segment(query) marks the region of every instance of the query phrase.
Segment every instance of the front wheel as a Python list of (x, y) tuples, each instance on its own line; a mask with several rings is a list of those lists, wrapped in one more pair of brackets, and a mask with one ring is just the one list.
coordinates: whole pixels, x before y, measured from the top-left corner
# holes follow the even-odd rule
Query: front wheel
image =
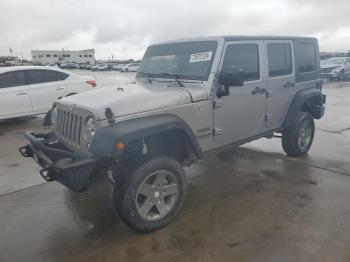
[(114, 190), (114, 200), (115, 206), (120, 216), (125, 223), (136, 230), (143, 232), (149, 232), (160, 228), (168, 224), (173, 220), (180, 210), (184, 201), (186, 190), (186, 184), (185, 173), (181, 165), (173, 159), (165, 156), (160, 156), (144, 162), (128, 174), (124, 174), (123, 178), (116, 183)]
[(315, 128), (314, 120), (312, 116), (308, 113), (304, 112), (299, 112), (292, 124), (285, 129), (282, 134), (282, 143), (283, 149), (287, 154), (288, 156), (297, 157), (304, 155), (308, 152), (312, 144), (314, 138)]

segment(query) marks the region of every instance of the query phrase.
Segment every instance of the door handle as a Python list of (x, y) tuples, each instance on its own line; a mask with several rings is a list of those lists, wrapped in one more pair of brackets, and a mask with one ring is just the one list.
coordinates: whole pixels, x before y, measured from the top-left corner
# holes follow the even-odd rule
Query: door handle
[(251, 93), (254, 95), (257, 94), (262, 94), (266, 92), (266, 88), (255, 87), (252, 91)]
[(288, 81), (284, 84), (284, 88), (294, 87), (295, 85), (295, 83), (293, 82)]
[(18, 95), (26, 95), (29, 94), (23, 91), (22, 92), (15, 94)]
[(55, 89), (57, 90), (64, 90), (66, 88), (62, 87), (58, 87), (58, 88)]

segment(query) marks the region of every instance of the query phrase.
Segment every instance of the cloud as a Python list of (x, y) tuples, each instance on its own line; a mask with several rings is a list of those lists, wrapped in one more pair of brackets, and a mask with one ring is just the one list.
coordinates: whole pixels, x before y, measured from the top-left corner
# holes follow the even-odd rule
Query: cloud
[(28, 57), (31, 49), (58, 49), (67, 48), (71, 50), (76, 49), (95, 48), (97, 58), (107, 58), (113, 53), (115, 57), (122, 57), (125, 48), (128, 57), (140, 58), (150, 43), (186, 37), (211, 35), (232, 34), (257, 35), (267, 34), (280, 35), (298, 35), (315, 36), (319, 38), (321, 50), (349, 51), (350, 47), (350, 21), (347, 16), (350, 5), (348, 0), (329, 1), (323, 0), (253, 0), (249, 1), (211, 0), (196, 1), (180, 0), (175, 1), (153, 0), (136, 0), (132, 1), (122, 0), (86, 0), (82, 1), (72, 0), (48, 1), (44, 0), (1, 0), (0, 5), (0, 54), (8, 54), (8, 47), (14, 48), (16, 54), (24, 53)]

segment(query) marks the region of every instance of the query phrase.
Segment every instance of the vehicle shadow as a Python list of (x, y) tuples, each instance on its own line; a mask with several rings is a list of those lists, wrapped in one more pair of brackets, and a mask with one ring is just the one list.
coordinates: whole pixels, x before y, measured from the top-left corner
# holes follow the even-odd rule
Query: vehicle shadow
[(24, 129), (38, 127), (42, 126), (42, 123), (43, 119), (40, 115), (39, 117), (35, 116), (29, 116), (27, 117), (22, 117), (14, 118), (10, 119), (0, 120), (0, 134), (2, 134), (13, 131), (20, 131)]

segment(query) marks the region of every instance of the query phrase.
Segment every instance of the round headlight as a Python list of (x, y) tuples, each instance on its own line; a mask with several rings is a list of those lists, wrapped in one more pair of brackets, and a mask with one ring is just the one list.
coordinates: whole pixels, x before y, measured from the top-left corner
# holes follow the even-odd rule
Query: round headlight
[(56, 124), (58, 115), (58, 109), (55, 105), (54, 108), (52, 110), (51, 117), (51, 121), (53, 126)]
[(84, 136), (87, 142), (89, 143), (91, 142), (94, 135), (95, 135), (96, 129), (95, 125), (95, 121), (93, 117), (89, 117), (86, 122), (85, 130), (84, 132)]

